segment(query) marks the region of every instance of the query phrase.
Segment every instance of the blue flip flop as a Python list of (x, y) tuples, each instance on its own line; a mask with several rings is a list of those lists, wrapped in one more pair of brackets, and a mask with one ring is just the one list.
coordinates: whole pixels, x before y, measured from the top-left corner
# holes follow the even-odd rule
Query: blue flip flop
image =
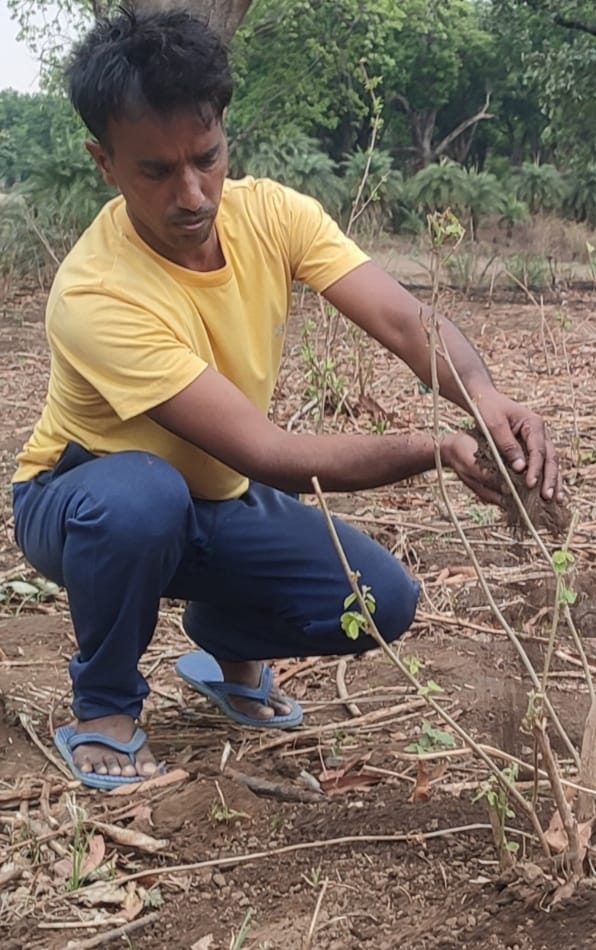
[(142, 776), (115, 776), (83, 771), (76, 766), (72, 752), (81, 744), (98, 743), (117, 752), (129, 754), (130, 762), (134, 764), (134, 757), (147, 740), (146, 733), (138, 726), (128, 743), (121, 742), (111, 737), (95, 732), (77, 733), (73, 724), (59, 727), (54, 734), (54, 741), (57, 748), (68, 765), (75, 777), (85, 785), (96, 789), (110, 790), (128, 784), (135, 784), (143, 780)]
[(221, 711), (238, 724), (260, 729), (281, 728), (291, 728), (301, 725), (303, 718), (303, 712), (297, 701), (285, 696), (283, 702), (291, 708), (287, 715), (276, 715), (268, 719), (262, 719), (250, 716), (237, 710), (229, 701), (230, 696), (254, 699), (266, 706), (273, 683), (273, 674), (268, 664), (263, 664), (258, 687), (253, 688), (232, 682), (224, 682), (223, 673), (216, 659), (206, 651), (200, 650), (181, 656), (176, 665), (176, 672), (193, 688), (210, 699)]

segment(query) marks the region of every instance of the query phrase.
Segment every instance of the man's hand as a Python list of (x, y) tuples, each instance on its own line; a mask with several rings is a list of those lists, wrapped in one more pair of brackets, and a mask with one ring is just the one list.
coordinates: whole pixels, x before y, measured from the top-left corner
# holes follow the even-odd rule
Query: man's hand
[(478, 496), (482, 501), (500, 506), (503, 504), (503, 486), (499, 475), (489, 471), (482, 466), (477, 459), (475, 454), (478, 447), (472, 435), (462, 432), (445, 435), (441, 440), (441, 457), (443, 464), (453, 470), (460, 480)]
[[(540, 416), (498, 392), (494, 387), (489, 373), (481, 358), (458, 328), (442, 315), (439, 322), (442, 341), (467, 391), (472, 394), (496, 444), (513, 471), (526, 473), (526, 483), (529, 489), (539, 484), (543, 499), (560, 501), (564, 500), (556, 453)], [(343, 313), (405, 362), (423, 382), (430, 386), (431, 374), (429, 343), (425, 325), (431, 311), (375, 264), (368, 262), (341, 278), (324, 291), (324, 296)], [(438, 360), (439, 387), (441, 395), (467, 411), (468, 406), (445, 360)]]
[(527, 407), (492, 389), (478, 395), (476, 399), (477, 406), (496, 444), (504, 458), (515, 472), (526, 472), (526, 485), (531, 489), (537, 484), (541, 485), (541, 495), (546, 500), (555, 499), (558, 503), (564, 500), (562, 481), (554, 446), (546, 431), (542, 418)]

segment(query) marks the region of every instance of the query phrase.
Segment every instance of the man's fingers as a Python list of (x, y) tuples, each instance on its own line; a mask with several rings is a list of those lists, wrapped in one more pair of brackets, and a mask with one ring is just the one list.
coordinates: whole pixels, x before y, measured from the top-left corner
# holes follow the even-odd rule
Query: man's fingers
[(467, 480), (463, 479), (465, 483), (480, 499), (488, 504), (492, 504), (502, 508), (503, 506), (503, 497), (502, 493), (488, 487), (486, 483), (481, 482), (471, 479)]
[[(552, 497), (556, 484), (556, 460), (553, 445), (546, 436), (544, 424), (539, 416), (532, 416), (525, 419), (520, 430), (520, 435), (527, 450), (528, 458), (526, 481), (527, 488), (533, 488), (537, 483), (542, 483), (542, 492), (545, 498)], [(550, 481), (546, 481), (547, 472), (546, 464), (549, 460), (549, 455), (554, 465), (549, 464), (548, 469)], [(545, 494), (546, 490), (550, 491), (550, 495)]]
[(541, 491), (542, 497), (547, 500), (554, 498), (559, 502), (564, 499), (562, 481), (558, 459), (554, 447), (548, 438), (546, 442), (545, 458), (543, 472), (543, 479)]
[[(526, 458), (523, 450), (515, 436), (511, 428), (507, 419), (490, 427), (492, 436), (500, 452), (503, 457), (515, 472), (522, 472), (526, 467)], [(537, 437), (531, 432), (528, 434), (535, 443)], [(526, 439), (524, 437), (524, 441), (529, 451), (530, 447)]]

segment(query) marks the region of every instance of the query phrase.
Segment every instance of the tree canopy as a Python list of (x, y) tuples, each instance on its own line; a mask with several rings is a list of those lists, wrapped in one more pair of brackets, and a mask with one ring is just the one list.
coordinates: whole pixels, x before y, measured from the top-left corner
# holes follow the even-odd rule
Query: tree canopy
[[(596, 98), (592, 95), (596, 70), (596, 14), (588, 0), (300, 0), (132, 0), (139, 10), (182, 4), (202, 12), (229, 42), (236, 87), (227, 120), (233, 174), (269, 174), (324, 199), (334, 212), (349, 207), (356, 171), (367, 166), (373, 124), (376, 144), (368, 192), (377, 209), (367, 217), (374, 222), (381, 207), (402, 225), (439, 193), (474, 221), (480, 213), (500, 212), (509, 224), (528, 210), (563, 207), (580, 219), (594, 220)], [(89, 209), (105, 197), (82, 147), (84, 135), (65, 98), (60, 67), (67, 43), (96, 17), (117, 8), (117, 0), (8, 0), (25, 38), (44, 63), (45, 89), (36, 97), (0, 92), (0, 181), (4, 189), (19, 186), (32, 193), (52, 184), (52, 194), (63, 205), (68, 181), (81, 191), (73, 206)]]

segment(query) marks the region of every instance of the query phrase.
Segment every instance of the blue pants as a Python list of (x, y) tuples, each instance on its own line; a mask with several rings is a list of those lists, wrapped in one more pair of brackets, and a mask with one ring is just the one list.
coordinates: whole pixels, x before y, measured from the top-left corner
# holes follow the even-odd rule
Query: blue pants
[[(283, 492), (255, 483), (238, 499), (214, 502), (194, 499), (178, 470), (154, 455), (133, 450), (98, 458), (71, 443), (54, 469), (13, 488), (16, 540), (29, 562), (42, 574), (66, 588), (79, 651), (70, 663), (74, 714), (82, 720), (118, 713), (138, 717), (149, 686), (136, 667), (153, 636), (161, 596), (189, 601), (184, 618), (185, 629), (195, 642), (222, 661), (360, 652), (376, 645), (367, 635), (350, 641), (339, 627), (344, 599), (350, 590), (320, 512)], [(419, 589), (398, 560), (364, 534), (336, 520), (337, 529), (352, 568), (361, 572), (361, 582), (370, 586), (378, 604), (374, 618), (387, 641), (399, 637), (413, 621)]]

